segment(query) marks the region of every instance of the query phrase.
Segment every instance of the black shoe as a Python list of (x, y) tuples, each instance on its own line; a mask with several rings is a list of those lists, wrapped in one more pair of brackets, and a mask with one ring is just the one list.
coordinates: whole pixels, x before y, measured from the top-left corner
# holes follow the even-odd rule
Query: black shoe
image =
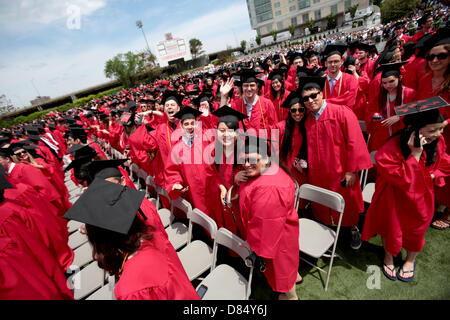
[(354, 230), (353, 228), (351, 231), (351, 240), (350, 247), (355, 250), (358, 250), (361, 246), (362, 245), (361, 236), (358, 228), (356, 226)]

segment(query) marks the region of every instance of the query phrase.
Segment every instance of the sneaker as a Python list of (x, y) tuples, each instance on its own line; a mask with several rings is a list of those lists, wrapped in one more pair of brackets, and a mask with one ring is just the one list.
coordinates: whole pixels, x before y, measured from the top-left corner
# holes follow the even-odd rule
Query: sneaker
[(355, 250), (358, 250), (361, 246), (362, 245), (361, 236), (358, 228), (356, 226), (354, 230), (353, 228), (351, 231), (351, 240), (350, 247)]

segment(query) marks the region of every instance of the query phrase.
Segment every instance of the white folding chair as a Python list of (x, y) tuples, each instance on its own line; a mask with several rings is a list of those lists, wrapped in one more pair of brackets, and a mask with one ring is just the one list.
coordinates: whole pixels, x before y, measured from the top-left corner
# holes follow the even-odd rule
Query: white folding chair
[[(172, 223), (165, 229), (169, 239), (175, 250), (177, 250), (184, 246), (188, 243), (188, 234), (189, 236), (188, 228), (186, 225), (180, 222)], [(179, 198), (171, 201), (171, 210), (170, 212), (173, 217), (173, 212), (174, 208), (178, 208), (184, 212), (189, 219), (192, 209), (192, 207), (190, 203), (184, 199)]]
[[(367, 183), (368, 173), (369, 169), (365, 169), (361, 171), (360, 176), (360, 182), (361, 188), (363, 191)], [(375, 150), (370, 153), (371, 161), (372, 159), (372, 163), (375, 167), (376, 162), (375, 159), (375, 155), (377, 151)]]
[(92, 245), (88, 242), (85, 242), (85, 243), (74, 250), (74, 258), (72, 264), (74, 266), (82, 267), (83, 266), (93, 261), (93, 249)]
[(360, 120), (358, 121), (362, 132), (366, 132), (367, 128), (365, 120)]
[(193, 224), (197, 224), (200, 225), (208, 231), (214, 241), (218, 227), (215, 221), (197, 208), (196, 208), (190, 212), (188, 235), (188, 244), (183, 249), (178, 252), (178, 256), (186, 272), (190, 281), (191, 281), (197, 278), (209, 269), (212, 270), (214, 259), (213, 249), (206, 243), (200, 240), (196, 240), (192, 241), (192, 234)]
[(159, 205), (161, 196), (168, 198), (166, 199), (170, 199), (168, 194), (165, 188), (160, 187), (155, 184), (155, 186), (157, 193), (157, 198), (155, 206), (163, 224), (165, 228), (169, 227), (172, 223), (175, 217), (173, 213), (173, 208), (170, 209), (164, 208), (157, 209), (161, 206)]
[[(79, 300), (89, 295), (104, 285), (105, 281), (105, 274), (104, 270), (99, 267), (96, 261), (94, 261), (80, 271), (76, 272), (69, 277), (67, 281), (71, 289), (73, 289), (74, 297), (75, 300)], [(69, 269), (76, 270), (69, 266)]]
[(67, 224), (68, 231), (70, 234), (78, 230), (83, 224), (83, 223), (74, 220), (70, 220)]
[(373, 195), (375, 191), (375, 183), (368, 183), (364, 188), (362, 191), (362, 193), (363, 201), (370, 204), (372, 200)]
[(99, 289), (86, 298), (86, 300), (116, 300), (114, 290), (116, 282), (115, 281), (115, 277), (113, 276), (109, 276), (108, 279), (108, 283), (107, 283)]
[(221, 264), (216, 267), (216, 264), (218, 245), (224, 246), (230, 249), (239, 255), (244, 261), (251, 261), (247, 258), (253, 253), (245, 246), (246, 242), (226, 229), (221, 227), (217, 232), (213, 249), (214, 259), (213, 269), (197, 287), (196, 289), (198, 293), (205, 289), (206, 291), (202, 297), (202, 300), (248, 300), (251, 292), (251, 284), (254, 266), (250, 263), (248, 280), (234, 268), (226, 264)]
[[(342, 220), (345, 204), (344, 198), (338, 193), (322, 188), (308, 184), (303, 184), (300, 188), (300, 198), (323, 205), (340, 213), (336, 232), (330, 228), (318, 222), (305, 218), (299, 219), (299, 243), (300, 251), (314, 258), (326, 257), (330, 257), (329, 269), (326, 271), (303, 258), (305, 262), (322, 272), (327, 274), (325, 289), (327, 291), (334, 258), (339, 256), (335, 252)], [(326, 253), (332, 246), (331, 254)]]
[(74, 250), (82, 245), (88, 241), (87, 235), (83, 234), (79, 232), (75, 232), (69, 235), (68, 244), (71, 249)]

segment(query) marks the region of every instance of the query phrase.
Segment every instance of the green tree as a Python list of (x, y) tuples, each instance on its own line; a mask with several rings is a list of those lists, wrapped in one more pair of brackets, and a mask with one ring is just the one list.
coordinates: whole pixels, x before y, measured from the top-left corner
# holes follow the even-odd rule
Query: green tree
[(242, 40), (240, 43), (240, 47), (242, 52), (245, 52), (246, 47), (247, 43), (245, 40)]
[(293, 37), (295, 33), (295, 30), (296, 28), (294, 24), (290, 24), (292, 25), (289, 25), (288, 29), (291, 35), (291, 37)]
[(356, 4), (348, 8), (349, 11), (352, 19), (354, 19), (357, 9), (359, 5), (360, 4)]
[(135, 54), (130, 51), (124, 54), (119, 54), (105, 63), (104, 73), (107, 78), (112, 78), (117, 80), (121, 82), (124, 87), (132, 87), (136, 85), (138, 78), (139, 74), (145, 71), (145, 62), (141, 54)]
[(273, 38), (273, 42), (276, 42), (277, 38), (277, 32), (278, 34), (277, 30), (273, 30), (269, 33), (271, 34)]
[(336, 15), (335, 15), (332, 13), (330, 13), (327, 17), (326, 15), (327, 23), (327, 29), (334, 29), (337, 25), (336, 19)]
[(403, 18), (413, 11), (417, 6), (420, 2), (420, 0), (385, 0), (380, 7), (382, 23), (386, 23), (397, 20)]
[(198, 39), (194, 38), (189, 40), (190, 49), (192, 56), (193, 54), (193, 59), (195, 59), (200, 55), (204, 53), (204, 50), (202, 50), (203, 43)]
[(308, 28), (311, 33), (313, 32), (314, 26), (315, 23), (313, 19), (311, 19), (307, 21), (306, 20), (305, 24), (307, 28)]
[(261, 41), (262, 37), (260, 34), (258, 34), (255, 39), (255, 41), (259, 47), (261, 45)]

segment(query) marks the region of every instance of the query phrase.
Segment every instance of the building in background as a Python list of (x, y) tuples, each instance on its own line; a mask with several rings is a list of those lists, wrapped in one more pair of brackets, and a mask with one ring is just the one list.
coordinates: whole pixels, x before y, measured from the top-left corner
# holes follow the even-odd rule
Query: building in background
[[(273, 30), (277, 30), (277, 40), (286, 40), (290, 38), (289, 26), (294, 24), (295, 28), (294, 38), (310, 33), (306, 25), (307, 21), (313, 20), (316, 30), (327, 30), (328, 20), (327, 16), (331, 14), (335, 16), (336, 26), (340, 29), (348, 20), (348, 9), (352, 6), (358, 4), (356, 17), (361, 17), (365, 15), (371, 15), (372, 0), (247, 0), (248, 9), (251, 26), (262, 38), (270, 36)], [(344, 17), (347, 12), (347, 18)]]
[(181, 38), (173, 37), (171, 33), (168, 33), (165, 35), (166, 39), (161, 41), (157, 44), (158, 58), (160, 66), (163, 67), (183, 61), (187, 61), (192, 59), (191, 54), (189, 47), (189, 43), (186, 43), (185, 39)]

